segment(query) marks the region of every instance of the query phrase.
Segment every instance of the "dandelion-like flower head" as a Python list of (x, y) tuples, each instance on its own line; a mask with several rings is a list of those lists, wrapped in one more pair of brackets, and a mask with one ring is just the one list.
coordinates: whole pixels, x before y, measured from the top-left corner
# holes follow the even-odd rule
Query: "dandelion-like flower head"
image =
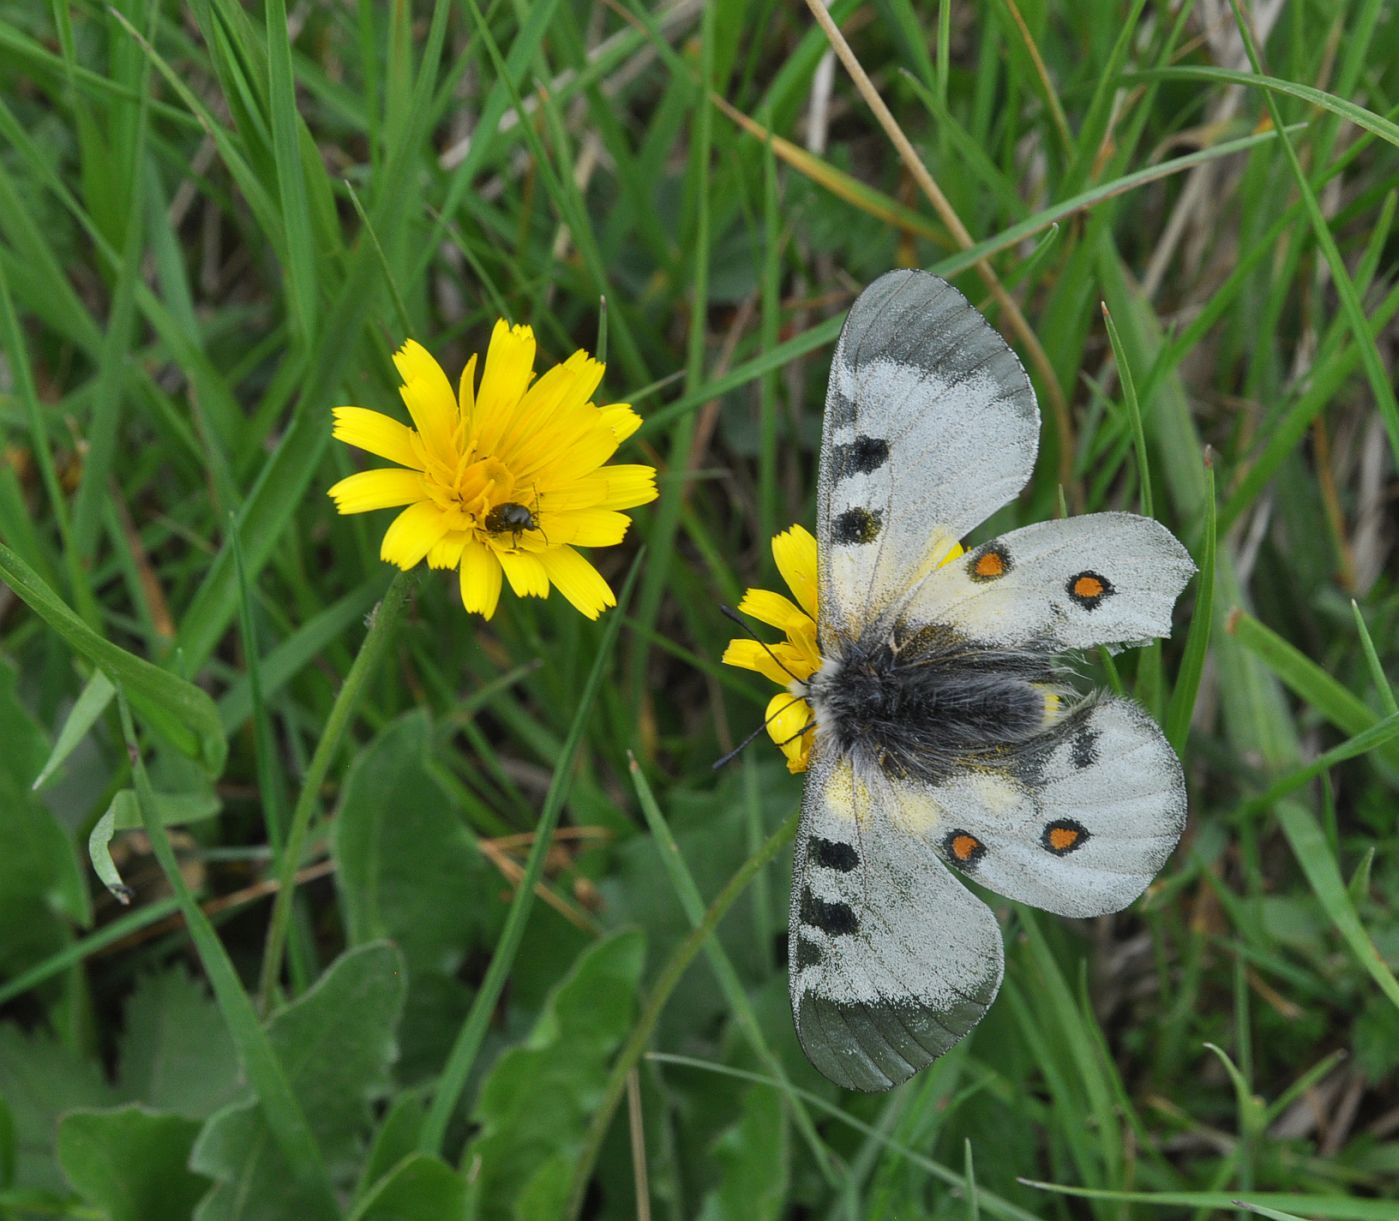
[(604, 465), (642, 421), (624, 402), (600, 407), (591, 402), (605, 367), (583, 350), (534, 379), (536, 344), (531, 327), (496, 322), (478, 387), (475, 354), (467, 362), (456, 394), (440, 366), (422, 346), (409, 339), (394, 356), (413, 428), (379, 412), (352, 405), (334, 408), (334, 437), (399, 465), (352, 474), (328, 490), (341, 514), (402, 507), (382, 539), (380, 558), (405, 570), (425, 559), (432, 569), (458, 569), (464, 607), (489, 619), (496, 610), (504, 578), (518, 596), (546, 597), (552, 586), (589, 619), (616, 603), (607, 582), (575, 548), (615, 545), (622, 539), (631, 521), (622, 511), (656, 499), (655, 469), (647, 465)]
[(817, 546), (815, 538), (801, 525), (795, 525), (773, 537), (772, 550), (777, 567), (796, 600), (772, 591), (749, 588), (737, 608), (754, 619), (785, 632), (785, 640), (767, 646), (750, 639), (731, 639), (721, 659), (725, 663), (757, 672), (785, 688), (770, 700), (765, 713), (766, 730), (785, 756), (789, 773), (803, 773), (808, 765), (814, 730), (814, 714), (801, 692), (807, 679), (820, 667), (821, 659), (817, 637)]

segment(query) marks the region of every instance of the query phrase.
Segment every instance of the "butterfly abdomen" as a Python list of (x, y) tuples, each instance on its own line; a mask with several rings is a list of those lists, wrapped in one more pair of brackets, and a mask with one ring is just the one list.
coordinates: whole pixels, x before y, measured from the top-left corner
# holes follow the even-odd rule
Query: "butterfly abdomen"
[(1046, 728), (1046, 685), (1053, 682), (1047, 659), (1037, 654), (980, 650), (961, 641), (920, 642), (921, 648), (882, 640), (853, 642), (838, 658), (828, 660), (810, 682), (808, 694), (816, 716), (818, 732), (840, 752), (880, 767), (886, 774), (938, 783), (955, 769), (1021, 746)]

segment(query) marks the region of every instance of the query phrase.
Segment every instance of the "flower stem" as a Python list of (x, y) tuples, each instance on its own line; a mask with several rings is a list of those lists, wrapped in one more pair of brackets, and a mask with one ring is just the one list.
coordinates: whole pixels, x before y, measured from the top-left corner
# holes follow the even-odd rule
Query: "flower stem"
[(375, 670), (389, 644), (416, 579), (413, 571), (397, 573), (370, 621), (360, 649), (329, 714), (323, 733), (310, 762), (278, 863), (277, 888), (265, 944), (260, 981), (261, 1004), (265, 1013), (270, 1007), (280, 975), (295, 887), (295, 880), (313, 815), (317, 809), (320, 787), (341, 740), (364, 684)]

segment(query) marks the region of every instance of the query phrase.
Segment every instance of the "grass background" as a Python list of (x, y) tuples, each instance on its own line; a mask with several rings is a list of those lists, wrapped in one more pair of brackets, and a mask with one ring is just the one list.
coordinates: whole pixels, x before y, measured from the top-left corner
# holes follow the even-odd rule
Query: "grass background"
[[(1397, 13), (1380, 1), (919, 4), (836, 0), (831, 11), (915, 161), (900, 151), (806, 7), (777, 3), (587, 4), (563, 0), (403, 4), (55, 3), (0, 6), (0, 380), (0, 1217), (1089, 1217), (1254, 1215), (1393, 1219), (1399, 1206), (1399, 877), (1395, 868), (1399, 716), (1387, 675), (1399, 606), (1394, 579)], [(1061, 511), (1145, 508), (1183, 538), (1201, 566), (1166, 645), (1085, 661), (1084, 672), (1144, 700), (1183, 751), (1192, 797), (1187, 837), (1149, 894), (1121, 916), (1078, 924), (999, 902), (1009, 952), (1002, 996), (974, 1036), (907, 1086), (883, 1097), (843, 1096), (805, 1065), (791, 1031), (783, 963), (789, 845), (800, 786), (764, 744), (716, 777), (709, 764), (758, 721), (767, 691), (716, 660), (732, 630), (717, 610), (749, 584), (774, 585), (770, 533), (812, 515), (820, 402), (839, 318), (859, 288), (894, 264), (951, 276), (1012, 340), (1033, 373), (1046, 421), (1034, 483), (977, 536)], [(376, 553), (386, 516), (339, 520), (322, 490), (359, 460), (328, 440), (332, 404), (397, 408), (391, 349), (411, 334), (455, 373), (501, 315), (533, 324), (549, 362), (600, 344), (605, 297), (606, 397), (631, 400), (648, 421), (623, 456), (659, 466), (662, 491), (621, 549), (596, 555), (625, 605), (592, 625), (557, 597), (470, 620), (440, 573), (392, 584)]]

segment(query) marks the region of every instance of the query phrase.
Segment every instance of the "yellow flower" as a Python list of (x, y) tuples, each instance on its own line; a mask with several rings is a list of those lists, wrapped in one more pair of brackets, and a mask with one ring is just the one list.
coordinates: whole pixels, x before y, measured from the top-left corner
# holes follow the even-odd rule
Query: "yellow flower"
[(814, 728), (813, 712), (808, 702), (790, 689), (805, 682), (820, 667), (821, 659), (817, 639), (817, 546), (815, 538), (802, 526), (795, 525), (773, 537), (772, 550), (779, 571), (796, 599), (796, 604), (784, 595), (761, 589), (747, 589), (738, 610), (785, 633), (786, 639), (768, 647), (749, 639), (731, 639), (721, 660), (728, 664), (756, 671), (785, 688), (769, 702), (766, 711), (766, 730), (785, 756), (789, 773), (804, 772), (808, 765)]
[(475, 385), (476, 355), (466, 363), (457, 395), (432, 355), (411, 339), (394, 356), (413, 428), (378, 412), (355, 406), (334, 408), (334, 437), (399, 465), (352, 474), (328, 490), (341, 514), (403, 507), (382, 538), (381, 558), (405, 570), (425, 559), (432, 569), (458, 568), (464, 607), (489, 619), (496, 610), (504, 576), (517, 596), (547, 597), (551, 585), (590, 620), (616, 602), (603, 576), (574, 548), (610, 546), (621, 541), (631, 521), (622, 511), (656, 499), (655, 469), (644, 465), (604, 465), (642, 421), (627, 403), (597, 407), (592, 401), (605, 367), (582, 350), (534, 379), (536, 344), (532, 329), (499, 321), (495, 324), (479, 385)]
[[(807, 700), (796, 694), (822, 663), (817, 636), (818, 612), (818, 556), (816, 539), (799, 523), (773, 537), (772, 550), (779, 571), (797, 600), (795, 604), (782, 594), (760, 589), (747, 589), (738, 610), (785, 633), (786, 639), (769, 647), (750, 639), (732, 639), (721, 658), (722, 662), (761, 673), (785, 689), (767, 704), (765, 724), (770, 738), (782, 749), (790, 773), (804, 772), (808, 767), (815, 726), (814, 712)], [(964, 553), (964, 548), (957, 544), (937, 562), (940, 568)]]

